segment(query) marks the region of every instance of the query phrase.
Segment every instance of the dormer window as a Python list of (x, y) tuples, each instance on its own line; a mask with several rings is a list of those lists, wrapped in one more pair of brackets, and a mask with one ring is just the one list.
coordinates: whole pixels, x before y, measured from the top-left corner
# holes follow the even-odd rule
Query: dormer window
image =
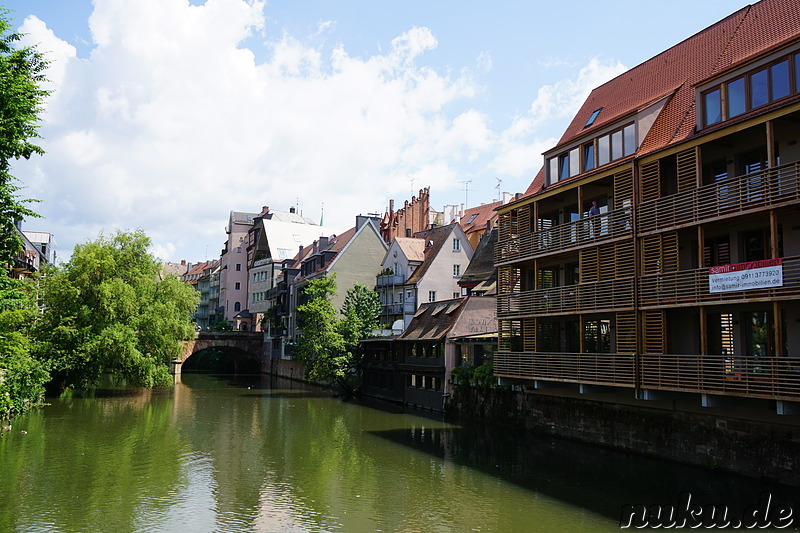
[(548, 183), (553, 183), (570, 178), (602, 166), (621, 158), (634, 154), (637, 148), (636, 139), (636, 127), (633, 122), (608, 133), (597, 137), (591, 141), (561, 154), (548, 159), (547, 167), (548, 171)]
[(584, 130), (592, 125), (599, 115), (603, 108), (601, 107), (592, 112), (584, 127)]
[(734, 78), (701, 90), (699, 102), (703, 105), (702, 114), (697, 115), (702, 118), (702, 126), (706, 127), (729, 119), (788, 96), (800, 92), (800, 53), (795, 53), (787, 56), (779, 57), (775, 60), (743, 74), (739, 71), (732, 73)]

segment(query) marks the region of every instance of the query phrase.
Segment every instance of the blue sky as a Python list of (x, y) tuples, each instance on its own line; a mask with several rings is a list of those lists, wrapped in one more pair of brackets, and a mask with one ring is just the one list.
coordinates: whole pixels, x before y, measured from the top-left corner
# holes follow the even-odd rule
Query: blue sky
[(497, 177), (504, 192), (523, 192), (541, 165), (541, 153), (553, 145), (591, 89), (748, 4), (744, 1), (600, 2), (425, 2), (193, 0), (0, 0), (12, 12), (12, 20), (52, 59), (50, 97), (41, 129), (46, 156), (13, 166), (28, 195), (43, 200), (36, 208), (45, 218), (25, 223), (27, 228), (54, 232), (63, 256), (76, 244), (118, 228), (145, 228), (162, 259), (198, 261), (215, 256), (225, 240), (224, 227), (230, 210), (258, 211), (262, 205), (285, 210), (297, 203), (305, 215), (317, 219), (324, 201), (327, 233), (345, 230), (359, 213), (383, 212), (391, 197), (400, 205), (416, 189), (429, 185), (434, 209), (450, 204), (491, 202), (498, 194)]

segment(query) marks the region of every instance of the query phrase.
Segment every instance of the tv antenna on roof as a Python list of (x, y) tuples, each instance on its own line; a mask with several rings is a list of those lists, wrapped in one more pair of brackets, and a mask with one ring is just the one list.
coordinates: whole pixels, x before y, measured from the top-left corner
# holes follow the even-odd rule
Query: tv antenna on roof
[(472, 180), (466, 180), (459, 182), (464, 184), (465, 198), (465, 209), (469, 208), (468, 200), (469, 184), (470, 184)]
[(414, 183), (416, 180), (416, 178), (414, 177), (409, 175), (408, 178), (410, 182), (410, 191), (413, 196), (414, 193)]
[(501, 189), (502, 179), (495, 177), (497, 184), (495, 188), (500, 192)]

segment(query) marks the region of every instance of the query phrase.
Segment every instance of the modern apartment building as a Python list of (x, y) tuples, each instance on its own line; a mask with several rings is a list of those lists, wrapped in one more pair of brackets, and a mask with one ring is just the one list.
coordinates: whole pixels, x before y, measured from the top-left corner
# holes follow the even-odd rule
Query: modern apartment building
[(499, 352), (494, 360), (496, 376), (530, 393), (546, 393), (547, 387), (558, 387), (560, 396), (606, 394), (602, 400), (684, 410), (729, 406), (744, 417), (790, 421), (778, 415), (797, 413), (800, 408), (800, 130), (800, 3), (794, 0), (762, 0), (735, 13), (592, 91), (556, 146), (544, 153), (544, 166), (522, 198), (500, 207), (495, 262), (498, 272)]

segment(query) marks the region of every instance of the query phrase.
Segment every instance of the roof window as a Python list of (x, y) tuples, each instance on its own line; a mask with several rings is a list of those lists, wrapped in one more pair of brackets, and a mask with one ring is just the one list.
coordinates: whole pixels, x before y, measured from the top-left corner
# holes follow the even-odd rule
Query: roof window
[(590, 127), (594, 122), (599, 115), (603, 108), (601, 107), (592, 112), (584, 127), (584, 129)]

